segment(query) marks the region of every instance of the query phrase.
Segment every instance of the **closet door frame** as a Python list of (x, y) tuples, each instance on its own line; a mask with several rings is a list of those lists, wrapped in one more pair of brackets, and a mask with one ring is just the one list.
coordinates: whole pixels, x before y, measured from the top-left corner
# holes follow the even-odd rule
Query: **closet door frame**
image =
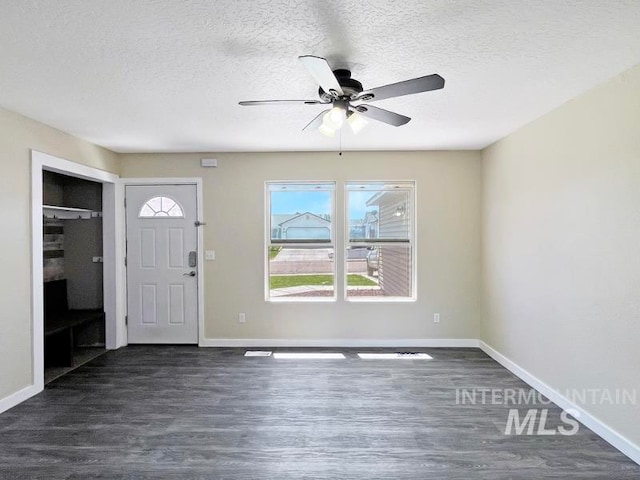
[(37, 151), (31, 150), (32, 167), (31, 171), (32, 255), (32, 356), (33, 384), (25, 393), (27, 398), (42, 391), (44, 387), (44, 323), (43, 300), (43, 214), (42, 210), (43, 188), (43, 170), (96, 182), (102, 184), (103, 258), (103, 270), (106, 349), (115, 349), (126, 345), (124, 261), (124, 244), (123, 191), (119, 176), (111, 173)]

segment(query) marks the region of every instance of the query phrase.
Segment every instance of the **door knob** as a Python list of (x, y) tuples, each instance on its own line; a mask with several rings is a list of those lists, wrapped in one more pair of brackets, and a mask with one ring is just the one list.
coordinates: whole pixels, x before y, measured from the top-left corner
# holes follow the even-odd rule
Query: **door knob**
[(195, 271), (191, 271), (187, 273), (183, 273), (183, 276), (188, 276), (192, 277), (196, 276), (196, 272)]

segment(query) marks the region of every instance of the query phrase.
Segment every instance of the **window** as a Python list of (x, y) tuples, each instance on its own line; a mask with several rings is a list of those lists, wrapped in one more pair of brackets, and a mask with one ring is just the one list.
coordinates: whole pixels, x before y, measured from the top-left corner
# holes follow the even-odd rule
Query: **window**
[(168, 197), (158, 196), (159, 197), (154, 197), (147, 201), (142, 207), (139, 213), (139, 218), (152, 218), (163, 217), (184, 218), (183, 210), (176, 201)]
[(266, 287), (266, 299), (271, 300), (335, 300), (334, 231), (333, 225), (334, 211), (335, 184), (331, 182), (310, 183), (291, 182), (267, 182), (266, 188), (268, 220), (266, 250), (268, 281)]
[(346, 214), (345, 295), (348, 300), (397, 299), (409, 299), (415, 299), (414, 262), (415, 257), (413, 212), (415, 184), (411, 182), (361, 182), (346, 184)]

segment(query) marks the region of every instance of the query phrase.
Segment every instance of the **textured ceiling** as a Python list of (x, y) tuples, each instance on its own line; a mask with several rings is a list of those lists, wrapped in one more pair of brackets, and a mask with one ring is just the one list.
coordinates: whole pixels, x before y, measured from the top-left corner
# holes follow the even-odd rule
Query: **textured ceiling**
[(483, 147), (622, 71), (640, 63), (640, 0), (467, 0), (322, 0), (180, 0), (0, 0), (0, 106), (120, 152), (161, 151), (234, 151), (337, 150), (340, 140), (301, 130), (324, 107), (316, 106), (240, 107), (238, 100), (317, 98), (317, 87), (296, 57), (305, 54), (327, 57), (333, 67), (349, 67), (366, 88), (434, 73), (447, 79), (444, 90), (379, 101), (376, 105), (414, 118), (409, 124), (397, 128), (372, 121), (357, 137), (345, 130), (341, 146), (346, 150), (473, 149)]

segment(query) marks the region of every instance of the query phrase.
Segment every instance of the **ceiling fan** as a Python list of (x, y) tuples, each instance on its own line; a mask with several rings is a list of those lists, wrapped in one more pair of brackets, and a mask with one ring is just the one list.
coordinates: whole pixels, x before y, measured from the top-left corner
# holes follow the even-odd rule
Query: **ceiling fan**
[(309, 55), (298, 57), (319, 86), (319, 100), (280, 100), (242, 101), (238, 104), (245, 106), (297, 104), (310, 105), (331, 105), (331, 108), (322, 111), (302, 129), (318, 128), (321, 133), (332, 137), (335, 133), (346, 121), (354, 133), (358, 133), (367, 123), (365, 117), (395, 126), (400, 126), (409, 122), (411, 118), (403, 115), (363, 103), (440, 89), (444, 87), (445, 80), (438, 74), (434, 74), (370, 89), (364, 90), (360, 82), (351, 77), (351, 70), (341, 69), (332, 70), (325, 58)]

